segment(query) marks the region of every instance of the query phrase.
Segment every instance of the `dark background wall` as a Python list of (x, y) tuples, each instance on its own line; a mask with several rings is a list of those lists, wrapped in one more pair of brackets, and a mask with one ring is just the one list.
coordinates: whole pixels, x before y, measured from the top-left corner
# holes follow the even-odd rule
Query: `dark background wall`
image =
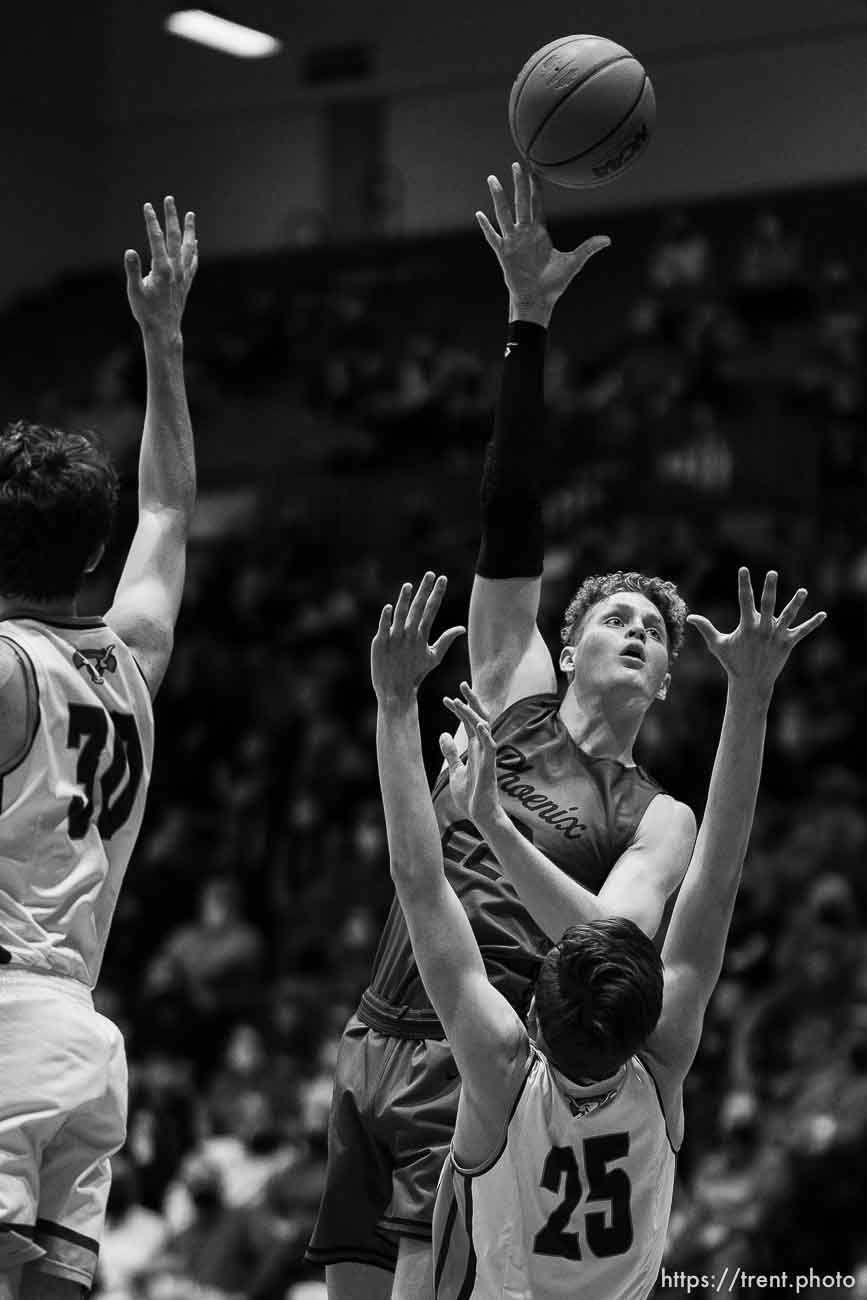
[[(169, 191), (200, 213), (203, 250), (209, 254), (271, 249), (327, 232), (365, 234), (374, 226), (408, 234), (466, 227), (485, 198), (484, 175), (506, 167), (512, 154), (506, 123), (506, 101), (511, 80), (534, 47), (574, 29), (605, 33), (632, 48), (649, 67), (659, 100), (659, 124), (651, 155), (617, 185), (591, 195), (554, 193), (552, 214), (602, 211), (684, 199), (854, 178), (865, 175), (867, 12), (861, 0), (732, 2), (708, 7), (681, 0), (650, 6), (627, 0), (574, 6), (555, 0), (543, 9), (445, 0), (433, 7), (416, 0), (405, 3), (229, 3), (222, 12), (273, 31), (285, 41), (283, 53), (267, 61), (242, 61), (195, 47), (163, 33), (164, 0), (96, 0), (78, 7), (49, 2), (12, 7), (5, 15), (0, 62), (0, 142), (4, 169), (0, 208), (5, 253), (0, 266), (0, 304), (65, 268), (117, 264), (124, 247), (140, 239), (139, 203)], [(312, 54), (360, 46), (370, 74), (313, 84), (304, 78)], [(360, 147), (375, 174), (372, 180), (351, 172)], [(355, 134), (339, 126), (355, 116)]]

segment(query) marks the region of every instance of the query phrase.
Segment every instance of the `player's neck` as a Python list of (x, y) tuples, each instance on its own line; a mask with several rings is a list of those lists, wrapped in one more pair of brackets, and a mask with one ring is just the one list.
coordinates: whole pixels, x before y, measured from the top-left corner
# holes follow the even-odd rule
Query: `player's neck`
[(646, 711), (643, 701), (631, 702), (625, 705), (609, 697), (583, 696), (579, 698), (570, 685), (559, 709), (560, 718), (576, 745), (591, 757), (612, 759), (629, 766), (634, 766), (633, 748)]
[(35, 619), (73, 619), (79, 617), (76, 598), (61, 598), (42, 601), (0, 597), (0, 619), (16, 617), (29, 617)]

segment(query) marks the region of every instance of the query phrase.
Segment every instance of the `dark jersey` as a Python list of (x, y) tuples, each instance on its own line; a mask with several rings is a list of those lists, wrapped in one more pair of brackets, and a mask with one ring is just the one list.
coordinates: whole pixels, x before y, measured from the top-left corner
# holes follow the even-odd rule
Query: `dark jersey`
[[(615, 760), (592, 758), (576, 745), (559, 717), (560, 697), (546, 694), (521, 699), (502, 713), (491, 729), (497, 744), (498, 785), (503, 806), (525, 836), (570, 877), (596, 894), (616, 861), (632, 841), (645, 810), (662, 788), (638, 767), (628, 767)], [(445, 769), (434, 784), (433, 800), (440, 831), (446, 875), (461, 900), (479, 944), (490, 980), (522, 1015), (526, 1012), (539, 965), (551, 945), (500, 871), (496, 859), (471, 822), (461, 816), (452, 798)], [(444, 1034), (423, 988), (400, 903), (394, 899), (375, 958), (372, 980), (359, 1009), (359, 1016), (374, 1029), (438, 1038)]]

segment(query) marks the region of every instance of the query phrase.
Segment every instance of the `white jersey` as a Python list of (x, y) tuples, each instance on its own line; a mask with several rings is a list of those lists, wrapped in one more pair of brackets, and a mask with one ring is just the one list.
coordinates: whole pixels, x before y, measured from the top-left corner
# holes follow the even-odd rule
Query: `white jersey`
[(14, 617), (0, 621), (0, 635), (17, 648), (28, 676), (31, 705), (29, 744), (12, 767), (0, 775), (0, 944), (11, 953), (10, 967), (72, 977), (92, 988), (96, 983), (120, 888), (143, 817), (153, 755), (153, 711), (146, 683), (129, 649), (101, 618), (71, 618), (65, 621)]
[(552, 1068), (543, 1054), (532, 1046), (527, 1071), (498, 1153), (482, 1167), (462, 1167), (453, 1149), (441, 1174), (434, 1215), (435, 1300), (645, 1300), (655, 1285), (662, 1259), (674, 1185), (675, 1159), (656, 1085), (646, 1066), (635, 1056), (607, 1081), (578, 1087)]

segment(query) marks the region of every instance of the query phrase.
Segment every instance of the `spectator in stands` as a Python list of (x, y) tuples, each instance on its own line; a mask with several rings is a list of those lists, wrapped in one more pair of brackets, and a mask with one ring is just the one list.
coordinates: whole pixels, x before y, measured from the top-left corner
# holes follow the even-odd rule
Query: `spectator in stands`
[(136, 1169), (128, 1154), (120, 1152), (111, 1159), (112, 1181), (107, 1207), (105, 1230), (102, 1238), (93, 1294), (103, 1300), (132, 1300), (155, 1258), (164, 1249), (168, 1236), (168, 1225), (161, 1215), (143, 1206), (139, 1200)]
[(294, 1113), (296, 1080), (291, 1059), (270, 1053), (259, 1030), (249, 1022), (241, 1022), (231, 1030), (221, 1065), (214, 1076), (208, 1096), (208, 1110), (213, 1131), (218, 1134), (239, 1134), (250, 1111), (252, 1097), (254, 1106), (260, 1097), (267, 1100), (269, 1114), (274, 1116), (278, 1128), (283, 1128)]
[(653, 289), (667, 295), (679, 295), (707, 287), (712, 269), (712, 249), (706, 233), (694, 223), (685, 211), (679, 209), (667, 213), (663, 219), (661, 232), (648, 258), (647, 279)]
[(167, 1188), (176, 1174), (182, 1159), (192, 1148), (198, 1139), (203, 1122), (194, 1088), (192, 1062), (163, 1052), (153, 1052), (141, 1061), (132, 1058), (130, 1062), (130, 1084), (127, 1132), (127, 1151), (135, 1163), (142, 1204), (153, 1210), (161, 1210)]
[(173, 997), (180, 1001), (189, 1018), (189, 1027), (199, 1059), (213, 1060), (214, 1053), (220, 1050), (225, 1031), (256, 1004), (260, 995), (264, 960), (264, 941), (260, 932), (242, 917), (240, 888), (232, 876), (211, 878), (201, 890), (197, 919), (171, 934), (145, 973), (145, 989), (150, 998)]
[(218, 1166), (201, 1155), (192, 1155), (185, 1162), (181, 1181), (188, 1195), (192, 1210), (191, 1221), (167, 1242), (164, 1252), (153, 1264), (153, 1276), (164, 1279), (177, 1278), (192, 1282), (201, 1287), (227, 1294), (246, 1292), (248, 1281), (258, 1259), (251, 1239), (249, 1218), (243, 1211), (227, 1207), (224, 1195), (222, 1174)]

